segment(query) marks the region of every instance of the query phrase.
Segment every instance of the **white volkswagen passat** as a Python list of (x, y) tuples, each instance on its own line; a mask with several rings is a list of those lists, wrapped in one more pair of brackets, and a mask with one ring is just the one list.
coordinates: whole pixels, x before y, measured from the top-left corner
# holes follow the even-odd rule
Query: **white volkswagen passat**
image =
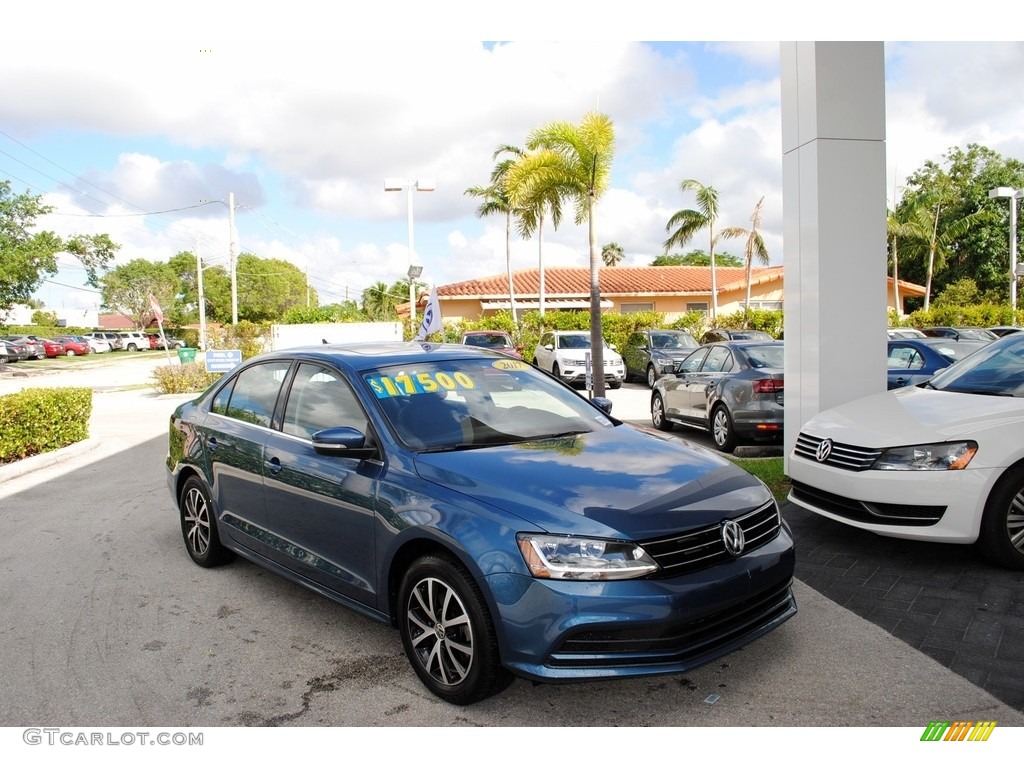
[(952, 543), (977, 543), (990, 559), (1006, 567), (1024, 570), (1024, 338), (1014, 333), (988, 345), (933, 377), (929, 382), (857, 400), (820, 413), (804, 424), (789, 460), (790, 501), (822, 516), (879, 534), (900, 538)]

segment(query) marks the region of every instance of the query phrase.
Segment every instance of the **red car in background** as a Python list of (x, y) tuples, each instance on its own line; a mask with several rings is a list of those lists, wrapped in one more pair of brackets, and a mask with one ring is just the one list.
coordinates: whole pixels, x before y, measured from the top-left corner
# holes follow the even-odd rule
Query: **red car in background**
[(53, 340), (63, 345), (64, 349), (64, 354), (67, 356), (86, 355), (90, 353), (91, 349), (87, 341), (84, 337), (72, 336), (56, 336)]
[(64, 354), (65, 354), (65, 346), (61, 342), (51, 339), (39, 338), (38, 341), (43, 345), (44, 353), (47, 358), (55, 358)]

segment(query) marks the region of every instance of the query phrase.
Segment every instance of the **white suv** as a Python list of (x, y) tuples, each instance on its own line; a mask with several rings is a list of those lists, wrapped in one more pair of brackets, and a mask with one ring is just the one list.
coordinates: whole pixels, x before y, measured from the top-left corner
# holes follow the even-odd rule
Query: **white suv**
[[(570, 384), (585, 382), (587, 358), (591, 348), (589, 331), (550, 331), (543, 334), (534, 352), (534, 364), (540, 369), (548, 371)], [(619, 388), (625, 378), (625, 370), (622, 358), (606, 341), (603, 348), (604, 378), (612, 390)]]
[(122, 348), (128, 351), (151, 350), (151, 345), (148, 336), (139, 332), (123, 332), (119, 334), (122, 340)]

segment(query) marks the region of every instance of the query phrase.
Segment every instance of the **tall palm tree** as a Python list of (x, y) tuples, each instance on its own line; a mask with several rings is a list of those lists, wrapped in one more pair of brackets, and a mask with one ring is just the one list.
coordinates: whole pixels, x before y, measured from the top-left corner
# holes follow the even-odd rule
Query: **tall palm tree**
[(363, 310), (370, 319), (376, 321), (390, 319), (395, 316), (395, 308), (398, 302), (397, 298), (391, 291), (389, 286), (382, 281), (378, 281), (363, 291), (362, 297), (363, 303)]
[(474, 186), (465, 190), (465, 194), (482, 198), (482, 202), (476, 210), (476, 215), (481, 218), (497, 213), (505, 215), (506, 224), (506, 264), (510, 303), (510, 308), (514, 322), (518, 323), (514, 286), (511, 263), (511, 235), (512, 217), (515, 212), (509, 199), (506, 181), (506, 175), (517, 159), (525, 155), (521, 149), (508, 144), (497, 147), (492, 156), (495, 161), (503, 154), (511, 154), (514, 158), (506, 158), (497, 163), (491, 174), (491, 183), (486, 187)]
[(746, 295), (744, 310), (744, 317), (745, 327), (749, 317), (751, 293), (751, 282), (752, 264), (755, 258), (763, 265), (769, 265), (770, 259), (766, 245), (759, 230), (761, 223), (761, 213), (764, 200), (763, 195), (757, 203), (750, 218), (752, 227), (748, 230), (740, 227), (729, 227), (722, 230), (721, 237), (731, 238), (742, 237), (746, 238), (744, 248)]
[(527, 146), (532, 152), (519, 160), (509, 172), (509, 188), (516, 204), (538, 199), (542, 188), (574, 202), (576, 224), (588, 223), (590, 274), (590, 317), (591, 355), (595, 396), (603, 396), (605, 392), (603, 373), (604, 369), (599, 280), (600, 257), (595, 236), (594, 205), (608, 187), (614, 148), (614, 125), (610, 118), (602, 113), (592, 112), (586, 114), (578, 125), (563, 121), (551, 122), (533, 131), (528, 137)]
[[(539, 297), (539, 314), (543, 319), (545, 312), (545, 273), (543, 255), (543, 230), (545, 221), (549, 215), (553, 226), (556, 230), (561, 222), (563, 193), (556, 184), (548, 184), (536, 180), (526, 190), (508, 190), (509, 197), (521, 201), (516, 205), (517, 228), (521, 236), (526, 239), (532, 238), (535, 233), (538, 241)], [(506, 188), (513, 182), (508, 176), (517, 177), (510, 173), (505, 178)]]
[(604, 266), (615, 267), (624, 260), (625, 256), (623, 248), (617, 242), (613, 242), (603, 246), (601, 255)]
[(719, 237), (715, 231), (715, 224), (718, 217), (718, 191), (694, 179), (686, 179), (681, 182), (680, 189), (683, 193), (692, 191), (696, 194), (697, 208), (679, 210), (671, 216), (666, 225), (666, 230), (670, 233), (664, 244), (666, 255), (672, 247), (686, 245), (695, 233), (706, 227), (709, 231), (709, 250), (711, 273), (711, 292), (712, 296), (711, 315), (711, 324), (715, 325), (717, 314), (717, 291), (716, 268), (714, 249)]

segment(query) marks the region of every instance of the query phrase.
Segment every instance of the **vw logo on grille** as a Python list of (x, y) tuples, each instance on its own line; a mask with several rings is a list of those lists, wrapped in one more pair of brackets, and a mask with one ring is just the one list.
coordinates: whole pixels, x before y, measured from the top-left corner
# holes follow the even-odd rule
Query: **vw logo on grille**
[(825, 462), (831, 454), (833, 447), (832, 439), (826, 438), (817, 447), (815, 456), (817, 461), (820, 463)]
[(739, 556), (743, 552), (745, 544), (745, 538), (744, 533), (740, 525), (734, 521), (729, 520), (722, 523), (721, 536), (724, 545), (728, 553), (734, 556)]

